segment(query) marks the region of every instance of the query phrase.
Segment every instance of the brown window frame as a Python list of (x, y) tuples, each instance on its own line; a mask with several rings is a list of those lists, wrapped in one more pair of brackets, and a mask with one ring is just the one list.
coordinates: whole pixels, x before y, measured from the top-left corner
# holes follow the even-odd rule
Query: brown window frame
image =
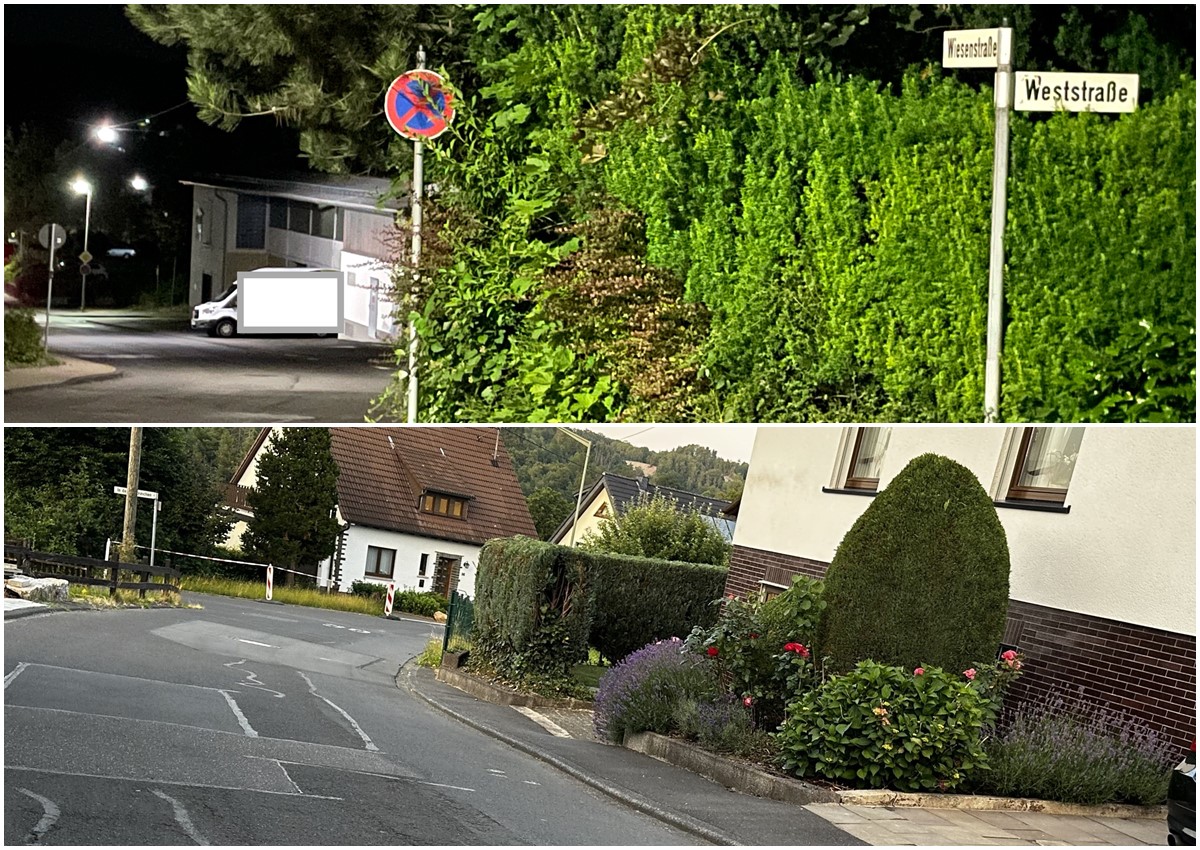
[(869, 491), (878, 491), (879, 478), (853, 477), (851, 474), (857, 465), (864, 435), (866, 434), (868, 428), (860, 426), (857, 430), (854, 448), (851, 454), (849, 464), (847, 468), (847, 477), (844, 484), (845, 489)]
[(466, 519), (468, 511), (468, 499), (435, 491), (430, 491), (422, 494), (419, 503), (419, 509), (424, 513), (456, 519)]
[[(364, 577), (384, 578), (389, 580), (394, 578), (395, 565), (397, 550), (368, 545), (367, 550), (367, 561), (364, 567)], [(388, 573), (377, 572), (380, 560), (379, 555), (385, 552), (391, 552), (391, 571)], [(372, 566), (372, 550), (374, 550), (376, 557)]]
[(1060, 505), (1065, 504), (1069, 487), (1059, 488), (1025, 486), (1020, 484), (1020, 479), (1025, 468), (1034, 434), (1039, 429), (1036, 427), (1026, 427), (1023, 432), (1010, 480), (1006, 498), (1010, 501), (1049, 503)]

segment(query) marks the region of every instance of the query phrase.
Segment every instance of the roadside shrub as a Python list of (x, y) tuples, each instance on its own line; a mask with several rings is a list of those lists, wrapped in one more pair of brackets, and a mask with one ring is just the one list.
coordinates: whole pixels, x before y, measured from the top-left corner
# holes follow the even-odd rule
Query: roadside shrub
[[(431, 617), (439, 611), (444, 612), (448, 610), (449, 603), (447, 598), (435, 593), (408, 589), (396, 591), (393, 600), (393, 611), (411, 613), (421, 616)], [(387, 592), (387, 585), (373, 582), (355, 581), (351, 585), (351, 593), (356, 596), (377, 600), (382, 612)]]
[(725, 694), (709, 701), (681, 700), (676, 705), (674, 717), (675, 730), (684, 737), (696, 741), (705, 748), (720, 753), (727, 753), (754, 760), (773, 761), (778, 752), (771, 734), (756, 727), (751, 709), (731, 694)]
[(873, 501), (842, 540), (826, 575), (824, 596), (826, 603), (816, 641), (831, 670), (842, 672), (867, 659), (908, 669), (925, 664), (957, 671), (994, 656), (1002, 635), (1007, 611), (1010, 567), (1006, 536), (991, 500), (971, 470), (947, 458), (929, 453), (915, 458)]
[(4, 355), (6, 364), (27, 365), (38, 363), (43, 357), (42, 332), (34, 318), (32, 311), (24, 309), (4, 309)]
[(812, 648), (817, 616), (824, 607), (821, 581), (798, 575), (789, 590), (765, 602), (755, 598), (744, 600), (733, 598), (725, 600), (717, 623), (710, 629), (697, 627), (690, 633), (686, 643), (693, 652), (710, 654), (712, 649), (723, 689), (739, 700), (750, 698), (753, 718), (757, 727), (773, 731), (783, 719), (784, 705), (815, 685), (816, 671)]
[(371, 598), (375, 598), (384, 599), (386, 596), (387, 586), (373, 582), (359, 581), (354, 581), (351, 586), (351, 592), (356, 595)]
[(972, 784), (975, 791), (1005, 796), (1028, 797), (1082, 804), (1121, 803), (1153, 805), (1165, 802), (1171, 767), (1178, 757), (1171, 742), (1126, 715), (1057, 698), (1048, 704), (1032, 704), (1014, 712), (1002, 733), (985, 744), (991, 770)]
[(844, 675), (836, 675), (788, 706), (786, 719), (777, 737), (783, 769), (798, 776), (823, 777), (861, 787), (889, 787), (904, 791), (950, 791), (962, 785), (972, 773), (986, 768), (986, 756), (980, 740), (985, 720), (984, 698), (963, 675), (927, 666), (919, 676), (911, 671), (866, 660)]
[(678, 562), (590, 551), (587, 555), (592, 591), (592, 620), (589, 642), (609, 659), (619, 659), (656, 640), (686, 635), (695, 626), (712, 626), (718, 613), (712, 603), (721, 596), (728, 572), (726, 568), (705, 564)]
[(595, 734), (602, 740), (620, 743), (627, 732), (652, 731), (667, 735), (678, 727), (680, 705), (711, 701), (717, 694), (716, 680), (711, 667), (703, 657), (687, 652), (681, 639), (674, 638), (645, 646), (618, 663), (601, 678), (594, 705), (593, 721)]
[(555, 546), (524, 537), (488, 541), (481, 552), (478, 571), (472, 637), (474, 648), (472, 659), (512, 682), (538, 688), (577, 687), (571, 682), (570, 669), (587, 657), (590, 620), (587, 566), (584, 554), (568, 547)]

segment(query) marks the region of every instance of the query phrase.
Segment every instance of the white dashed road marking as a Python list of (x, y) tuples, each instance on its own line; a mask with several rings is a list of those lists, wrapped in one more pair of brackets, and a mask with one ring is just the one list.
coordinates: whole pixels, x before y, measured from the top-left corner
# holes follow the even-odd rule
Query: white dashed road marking
[(5, 690), (20, 673), (30, 665), (24, 662), (19, 662), (14, 670), (5, 676), (3, 682), (3, 686)]
[(233, 712), (245, 734), (249, 737), (258, 737), (258, 733), (251, 725), (246, 717), (242, 712), (230, 693), (224, 690), (220, 690), (220, 692)]

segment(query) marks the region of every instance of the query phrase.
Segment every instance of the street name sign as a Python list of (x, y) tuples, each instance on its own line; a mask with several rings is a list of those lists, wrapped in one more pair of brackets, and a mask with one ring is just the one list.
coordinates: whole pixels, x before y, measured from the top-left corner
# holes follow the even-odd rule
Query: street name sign
[(1000, 64), (1001, 42), (1001, 28), (980, 29), (948, 31), (943, 34), (942, 65), (948, 68), (996, 68)]
[[(137, 492), (138, 497), (147, 499), (156, 500), (159, 498), (158, 492), (138, 489)], [(114, 493), (120, 495), (128, 495), (128, 490), (126, 487), (114, 486)]]
[(1015, 72), (1015, 109), (1023, 111), (1052, 111), (1126, 113), (1136, 111), (1139, 91), (1139, 76), (1134, 74), (1083, 73), (1069, 72), (1019, 72)]

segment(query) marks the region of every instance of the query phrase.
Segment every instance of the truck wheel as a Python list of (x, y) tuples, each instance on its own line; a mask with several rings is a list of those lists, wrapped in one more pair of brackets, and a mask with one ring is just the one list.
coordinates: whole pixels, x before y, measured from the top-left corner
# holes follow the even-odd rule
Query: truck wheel
[(231, 319), (222, 319), (214, 326), (215, 336), (223, 338), (229, 338), (235, 335), (236, 331), (236, 322)]

